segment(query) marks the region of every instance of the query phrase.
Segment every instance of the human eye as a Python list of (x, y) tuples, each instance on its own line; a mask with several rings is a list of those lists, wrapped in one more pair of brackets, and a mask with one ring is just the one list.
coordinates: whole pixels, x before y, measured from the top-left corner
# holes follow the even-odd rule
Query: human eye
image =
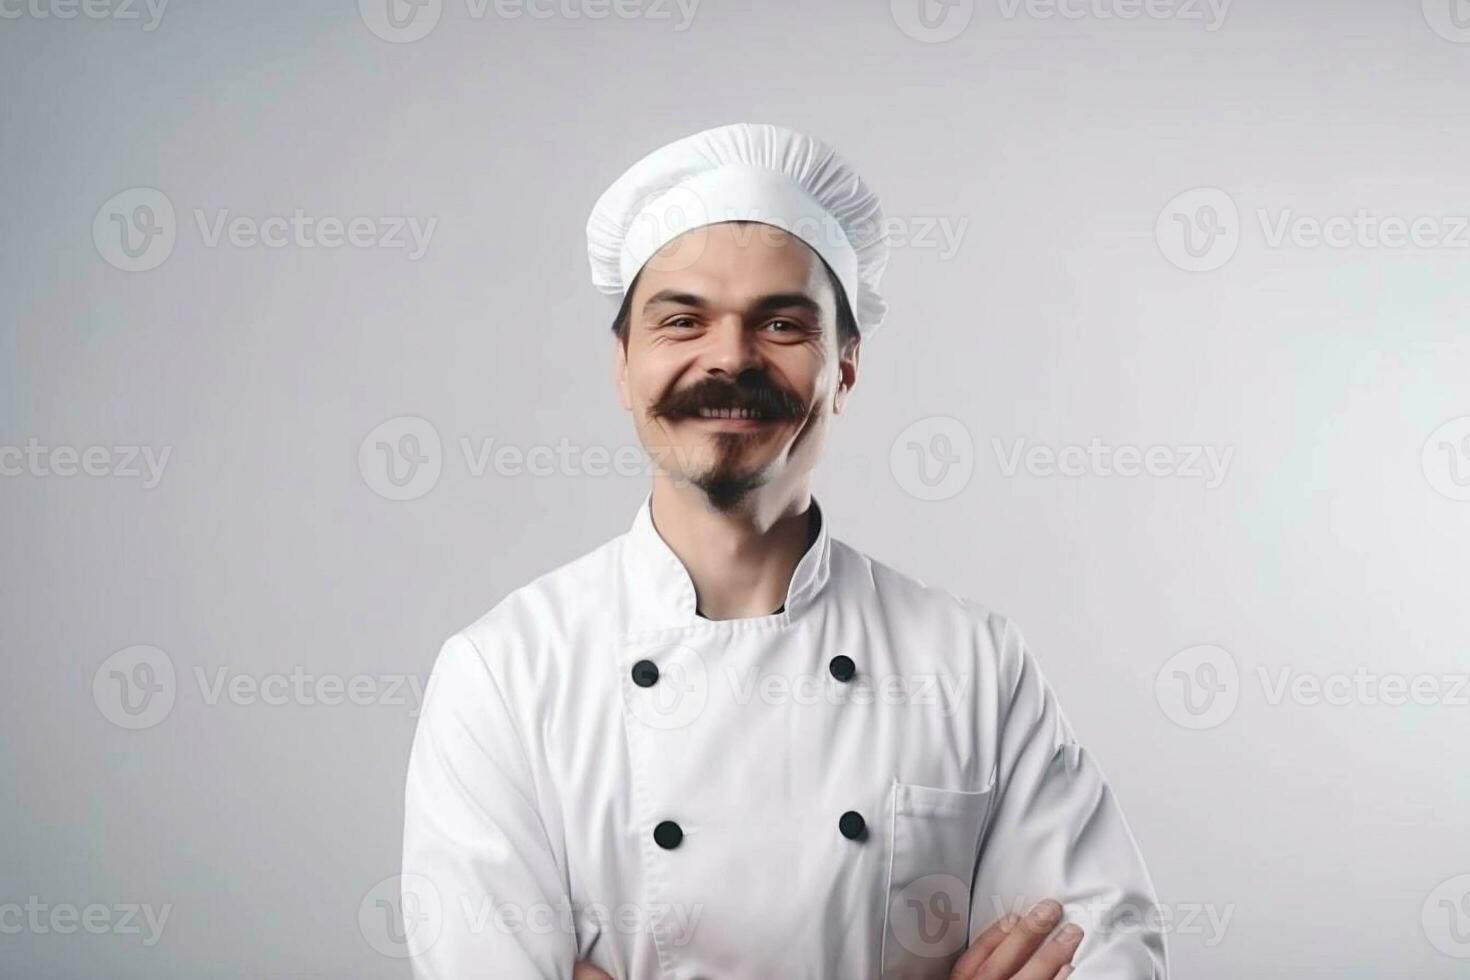
[(762, 329), (767, 332), (783, 339), (795, 339), (805, 336), (809, 329), (808, 325), (800, 320), (792, 318), (774, 318), (764, 323)]

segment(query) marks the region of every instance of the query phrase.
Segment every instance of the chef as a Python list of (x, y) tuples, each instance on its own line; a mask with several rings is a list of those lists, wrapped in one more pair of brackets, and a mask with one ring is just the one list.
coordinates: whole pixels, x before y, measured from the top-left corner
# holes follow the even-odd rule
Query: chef
[(880, 205), (862, 179), (824, 143), (781, 127), (738, 123), (697, 133), (658, 149), (633, 165), (596, 202), (586, 228), (594, 285), (620, 301), (612, 343), (617, 393), (654, 465), (650, 491), (623, 534), (515, 591), (442, 645), (417, 727), (407, 776), (402, 891), (406, 943), (419, 979), (603, 977), (672, 980), (830, 980), (920, 978), (1159, 980), (1167, 975), (1162, 919), (1148, 871), (1099, 764), (1079, 745), (1017, 627), (999, 613), (903, 574), (841, 542), (812, 492), (812, 471), (858, 380), (860, 343), (881, 325), (887, 307), (877, 291), (888, 254)]

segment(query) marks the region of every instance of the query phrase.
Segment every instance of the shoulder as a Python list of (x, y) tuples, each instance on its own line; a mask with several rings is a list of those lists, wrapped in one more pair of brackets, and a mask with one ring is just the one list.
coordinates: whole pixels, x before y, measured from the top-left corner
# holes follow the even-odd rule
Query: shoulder
[(958, 639), (962, 634), (971, 641), (960, 645), (991, 661), (998, 668), (1016, 669), (1025, 649), (1025, 642), (1014, 621), (985, 602), (958, 594), (949, 589), (932, 584), (862, 552), (846, 543), (833, 540), (833, 573), (842, 583), (842, 589), (876, 603), (885, 615), (905, 621), (927, 633), (937, 630)]
[(617, 556), (622, 536), (614, 538), (511, 591), (474, 620), (454, 633), (444, 643), (435, 670), (450, 669), (444, 661), (478, 661), (479, 668), (498, 676), (509, 666), (529, 669), (532, 680), (556, 668), (549, 661), (556, 652), (571, 649), (604, 604), (589, 600), (612, 589), (617, 570)]
[(832, 546), (833, 574), (847, 591), (854, 591), (893, 608), (989, 627), (993, 623), (1003, 623), (1004, 618), (980, 601), (961, 596), (948, 589), (930, 584), (916, 576), (900, 570), (841, 541), (834, 540)]

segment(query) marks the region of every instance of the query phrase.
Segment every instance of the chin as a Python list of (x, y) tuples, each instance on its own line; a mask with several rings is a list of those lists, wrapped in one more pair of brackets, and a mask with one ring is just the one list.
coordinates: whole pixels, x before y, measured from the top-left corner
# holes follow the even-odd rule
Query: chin
[(738, 507), (748, 494), (767, 483), (769, 479), (763, 470), (744, 473), (722, 469), (691, 478), (690, 482), (702, 490), (708, 501), (715, 509), (728, 512)]

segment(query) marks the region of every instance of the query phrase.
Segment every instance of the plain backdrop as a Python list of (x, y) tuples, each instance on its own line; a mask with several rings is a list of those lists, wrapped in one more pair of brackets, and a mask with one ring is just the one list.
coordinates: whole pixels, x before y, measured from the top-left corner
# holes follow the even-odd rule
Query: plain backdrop
[[(729, 121), (778, 122), (826, 139), (861, 170), (902, 234), (883, 285), (891, 316), (864, 346), (861, 378), (816, 481), (835, 535), (899, 569), (1005, 612), (1023, 628), (1076, 731), (1110, 776), (1160, 890), (1176, 977), (1460, 978), (1470, 972), (1470, 667), (1470, 300), (1470, 9), (1436, 1), (1239, 0), (1222, 11), (1195, 0), (911, 4), (633, 1), (600, 20), (593, 0), (525, 8), (444, 0), (385, 19), (382, 4), (172, 1), (156, 20), (143, 3), (0, 2), (0, 171), (5, 176), (0, 289), (0, 977), (400, 978), (410, 973), (377, 922), (399, 866), (403, 778), (420, 686), (442, 641), (515, 588), (626, 529), (648, 483), (635, 466), (602, 473), (598, 461), (637, 444), (610, 386), (608, 325), (616, 306), (589, 285), (583, 223), (598, 193), (637, 157), (674, 138)], [(422, 254), (391, 244), (410, 220), (432, 230)], [(1118, 476), (1130, 446), (1154, 471)], [(328, 244), (355, 217), (359, 244)]]

